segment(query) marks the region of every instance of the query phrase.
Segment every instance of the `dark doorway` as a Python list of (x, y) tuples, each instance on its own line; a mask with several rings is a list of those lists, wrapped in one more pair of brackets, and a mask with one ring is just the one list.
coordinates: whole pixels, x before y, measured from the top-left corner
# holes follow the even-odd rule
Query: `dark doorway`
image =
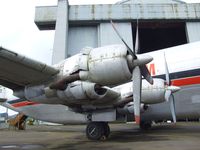
[[(187, 39), (185, 29), (185, 23), (183, 22), (176, 23), (162, 22), (140, 22), (139, 25), (139, 33), (140, 49), (139, 53), (145, 53), (158, 50), (161, 49), (179, 45), (187, 43)], [(133, 24), (132, 27), (133, 27), (132, 32), (133, 30), (133, 39), (135, 39), (136, 33), (136, 24)], [(135, 45), (135, 41), (134, 44), (132, 45)]]

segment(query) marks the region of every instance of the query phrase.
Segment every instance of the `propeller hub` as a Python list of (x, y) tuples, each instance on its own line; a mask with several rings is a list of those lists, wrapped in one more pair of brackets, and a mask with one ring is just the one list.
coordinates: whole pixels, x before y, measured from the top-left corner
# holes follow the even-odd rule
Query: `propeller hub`
[(133, 62), (135, 67), (136, 66), (141, 66), (147, 64), (153, 60), (153, 57), (152, 57), (148, 55), (137, 55), (137, 60), (136, 58)]
[(182, 88), (175, 86), (169, 86), (168, 85), (167, 90), (169, 90), (173, 93), (174, 93), (180, 90)]

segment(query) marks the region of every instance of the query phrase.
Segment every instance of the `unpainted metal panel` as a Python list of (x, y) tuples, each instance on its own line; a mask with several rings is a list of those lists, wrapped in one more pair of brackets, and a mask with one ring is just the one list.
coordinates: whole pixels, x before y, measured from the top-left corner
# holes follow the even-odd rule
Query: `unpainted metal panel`
[(100, 112), (97, 111), (92, 114), (92, 121), (103, 121), (107, 122), (116, 121), (116, 110), (114, 109), (109, 110), (99, 111)]
[(97, 26), (83, 26), (81, 27), (71, 27), (69, 28), (68, 43), (68, 50), (67, 55), (68, 57), (73, 55), (79, 53), (81, 49), (83, 49), (85, 47), (97, 47), (98, 45), (98, 43), (97, 38), (98, 40), (97, 33)]
[[(118, 36), (114, 30), (111, 24), (112, 23), (101, 23), (99, 26), (99, 46), (103, 46), (113, 44), (123, 44), (123, 43)], [(133, 48), (132, 30), (132, 28), (131, 23), (127, 23), (129, 22), (125, 23), (115, 23), (115, 25), (120, 34), (127, 43), (129, 46), (129, 47)]]
[(187, 22), (186, 24), (187, 38), (188, 42), (190, 43), (191, 42), (200, 41), (200, 23), (198, 22)]

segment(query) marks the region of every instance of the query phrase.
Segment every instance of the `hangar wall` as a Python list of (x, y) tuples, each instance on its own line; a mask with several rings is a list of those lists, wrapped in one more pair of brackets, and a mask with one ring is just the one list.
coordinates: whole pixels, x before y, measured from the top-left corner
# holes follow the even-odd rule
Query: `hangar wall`
[(88, 47), (98, 47), (98, 31), (97, 26), (77, 26), (73, 27), (69, 27), (68, 40), (68, 48), (67, 57), (69, 57), (75, 54), (81, 50), (83, 48), (87, 46)]
[[(71, 26), (69, 27), (68, 40), (68, 49), (67, 56), (69, 57), (80, 52), (81, 49), (85, 47), (93, 47), (93, 48), (97, 47), (104, 46), (112, 44), (123, 44), (122, 42), (117, 35), (110, 24), (111, 23), (99, 23), (101, 24), (90, 26)], [(130, 47), (133, 47), (132, 32), (132, 27), (131, 23), (117, 23), (115, 24), (119, 31), (126, 41)]]
[[(86, 5), (68, 6), (67, 0), (58, 0), (58, 6), (36, 7), (35, 22), (39, 29), (44, 30), (55, 29), (55, 23), (56, 25), (56, 39), (54, 43), (54, 47), (53, 62), (56, 63), (63, 59), (79, 52), (82, 48), (87, 46), (92, 47), (102, 46), (110, 44), (119, 44), (121, 42), (112, 28), (109, 21), (113, 19), (119, 31), (130, 47), (133, 47), (135, 39), (134, 32), (136, 21), (139, 20), (139, 31), (143, 36), (140, 37), (141, 41), (141, 47), (149, 46), (142, 51), (142, 53), (154, 50), (158, 48), (163, 48), (195, 41), (200, 40), (200, 4), (191, 4), (175, 3), (171, 4), (167, 3), (155, 4), (127, 4), (105, 5)], [(168, 31), (172, 32), (172, 34), (167, 36), (164, 40), (169, 39), (169, 43), (168, 45), (164, 45), (161, 41), (152, 42), (155, 38), (159, 39), (158, 35), (162, 33), (161, 37), (165, 37), (169, 32)], [(173, 36), (173, 31), (175, 31), (180, 28), (180, 32), (177, 32), (178, 36)], [(63, 1), (65, 1), (65, 8), (67, 9), (61, 11), (61, 7), (63, 10)], [(65, 41), (60, 44), (59, 41)], [(61, 25), (57, 27), (57, 23)], [(174, 39), (170, 42), (170, 38)], [(62, 23), (64, 19), (66, 22)], [(66, 44), (68, 46), (61, 46)], [(59, 8), (60, 10), (60, 16), (59, 13)], [(159, 32), (159, 30), (164, 32)]]
[(186, 22), (186, 26), (187, 38), (188, 42), (192, 42), (199, 41), (200, 39), (200, 22)]
[[(98, 35), (99, 39), (99, 45), (97, 46), (103, 46), (111, 44), (118, 44), (122, 43), (123, 44), (122, 42), (117, 35), (112, 27), (110, 23), (100, 23), (99, 27), (99, 31)], [(121, 35), (130, 47), (133, 47), (132, 32), (132, 28), (131, 23), (127, 22), (128, 23), (115, 23), (116, 27), (120, 33)]]

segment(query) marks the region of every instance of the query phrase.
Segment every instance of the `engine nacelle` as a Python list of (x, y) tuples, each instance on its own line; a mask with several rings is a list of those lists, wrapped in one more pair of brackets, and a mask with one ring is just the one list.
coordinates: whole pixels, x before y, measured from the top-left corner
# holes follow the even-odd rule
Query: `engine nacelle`
[[(134, 114), (134, 104), (129, 104), (131, 105), (126, 105), (122, 108), (117, 108), (117, 112), (121, 114)], [(141, 103), (140, 110), (141, 114), (142, 113), (146, 111), (148, 109), (148, 105), (142, 104)]]
[(66, 90), (62, 91), (58, 90), (57, 93), (57, 94), (60, 99), (69, 100), (78, 100), (76, 101), (88, 99), (90, 100), (102, 98), (105, 94), (106, 93), (106, 89), (99, 88), (101, 87), (97, 84), (88, 82), (75, 82), (71, 84), (70, 83)]
[(97, 105), (101, 104), (105, 105), (116, 99), (116, 98), (120, 96), (119, 93), (116, 92), (110, 89), (104, 88), (97, 84), (88, 82), (74, 82), (74, 83), (69, 85), (66, 90), (62, 91), (58, 90), (57, 92), (57, 96), (62, 100), (68, 102), (66, 103), (74, 104), (78, 104), (93, 105), (91, 104)]
[(165, 101), (165, 81), (162, 79), (154, 79), (154, 84), (152, 85), (150, 84), (145, 80), (142, 81), (142, 97), (141, 99), (144, 104), (153, 104), (160, 103)]
[(92, 49), (92, 48), (84, 48), (80, 54), (70, 58), (65, 61), (64, 69), (63, 73), (64, 77), (67, 73), (68, 75), (73, 74), (79, 72), (80, 79), (83, 81), (88, 81), (96, 83), (102, 85), (113, 85), (123, 83), (128, 81), (132, 78), (131, 72), (129, 68), (127, 56), (127, 50), (126, 46), (122, 45), (110, 45), (112, 46), (108, 46), (96, 48)]
[(78, 81), (68, 84), (68, 85), (66, 89), (62, 91), (63, 90), (50, 89), (49, 87), (45, 87), (44, 85), (25, 87), (24, 91), (23, 89), (13, 94), (21, 97), (19, 98), (26, 98), (26, 99), (37, 103), (46, 104), (61, 104), (70, 106), (75, 105), (81, 105), (106, 106), (112, 104), (112, 102), (117, 100), (120, 96), (121, 95), (117, 92), (107, 87), (103, 87), (95, 83), (79, 81)]
[(127, 57), (127, 48), (123, 45), (112, 45), (110, 46), (102, 47), (94, 49), (90, 52), (89, 56), (88, 67), (89, 67), (88, 76), (89, 80), (93, 81), (93, 82), (105, 85), (112, 85), (125, 82), (131, 79), (131, 73), (128, 66)]
[(44, 94), (44, 85), (40, 85), (36, 86), (32, 86), (28, 87), (29, 86), (25, 87), (24, 92), (24, 97), (29, 100), (30, 100), (36, 97), (40, 96)]

